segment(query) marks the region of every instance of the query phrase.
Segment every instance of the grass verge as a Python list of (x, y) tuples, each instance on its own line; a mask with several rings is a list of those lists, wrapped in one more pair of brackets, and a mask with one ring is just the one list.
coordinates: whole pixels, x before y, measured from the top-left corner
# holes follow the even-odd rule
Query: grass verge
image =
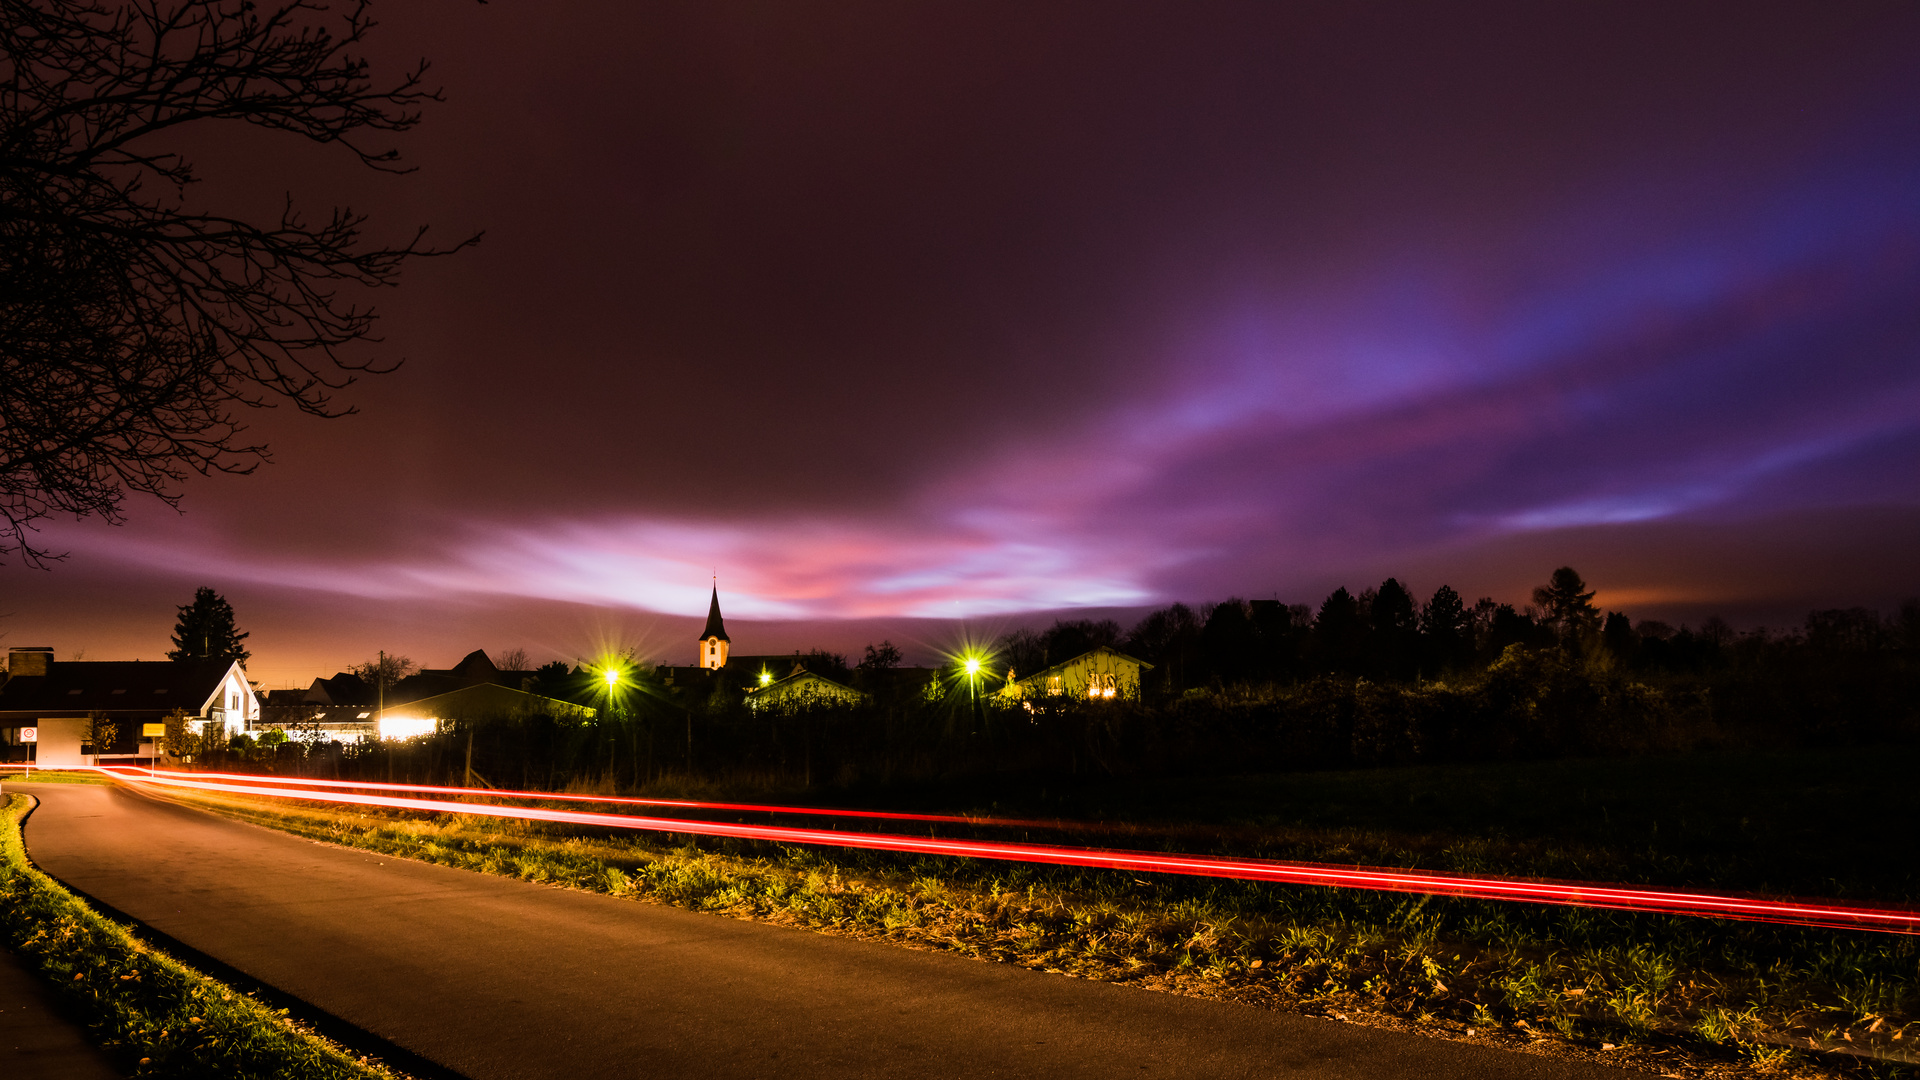
[(33, 804), (27, 795), (14, 793), (0, 800), (0, 940), (30, 968), (53, 984), (71, 1011), (84, 1021), (90, 1039), (131, 1075), (146, 1077), (345, 1080), (391, 1080), (402, 1075), (352, 1054), (307, 1030), (284, 1014), (171, 958), (133, 937), (126, 929), (99, 914), (30, 864), (24, 852), (20, 824)]
[(1920, 1076), (1900, 1060), (1920, 1036), (1920, 944), (1914, 938), (1804, 930), (1683, 918), (1188, 879), (1142, 878), (1111, 872), (726, 842), (673, 845), (670, 838), (594, 835), (554, 825), (368, 811), (196, 793), (185, 800), (309, 838), (477, 871), (965, 955), (1069, 975), (1644, 1069), (1669, 1076)]

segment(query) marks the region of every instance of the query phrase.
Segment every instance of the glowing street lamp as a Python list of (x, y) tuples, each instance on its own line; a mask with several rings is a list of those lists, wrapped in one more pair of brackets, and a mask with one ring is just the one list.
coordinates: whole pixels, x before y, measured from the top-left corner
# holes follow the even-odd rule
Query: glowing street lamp
[(619, 684), (620, 676), (618, 669), (610, 667), (604, 671), (604, 679), (607, 686), (610, 690), (614, 688)]

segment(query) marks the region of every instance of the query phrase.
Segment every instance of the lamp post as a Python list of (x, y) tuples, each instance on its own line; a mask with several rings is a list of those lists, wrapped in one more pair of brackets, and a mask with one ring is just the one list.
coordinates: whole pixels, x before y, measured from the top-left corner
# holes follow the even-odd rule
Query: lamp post
[(980, 724), (980, 711), (977, 692), (978, 688), (978, 679), (981, 663), (977, 656), (968, 656), (963, 665), (968, 679), (969, 689), (969, 717), (970, 735), (977, 735)]

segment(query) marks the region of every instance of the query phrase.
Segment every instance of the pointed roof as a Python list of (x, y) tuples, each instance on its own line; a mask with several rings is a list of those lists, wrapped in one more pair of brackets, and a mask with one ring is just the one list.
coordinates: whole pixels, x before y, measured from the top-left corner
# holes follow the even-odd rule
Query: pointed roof
[(713, 593), (710, 609), (705, 628), (697, 640), (706, 640), (710, 638), (717, 638), (722, 641), (731, 642), (725, 631), (717, 596), (717, 584)]
[(475, 650), (462, 659), (451, 671), (453, 675), (477, 682), (492, 682), (500, 674), (499, 670), (484, 650)]

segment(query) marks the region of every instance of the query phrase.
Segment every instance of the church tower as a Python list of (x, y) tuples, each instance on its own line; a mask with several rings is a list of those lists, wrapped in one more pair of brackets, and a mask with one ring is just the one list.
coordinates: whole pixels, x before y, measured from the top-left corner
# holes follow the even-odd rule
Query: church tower
[(698, 666), (707, 669), (719, 669), (727, 663), (730, 641), (725, 631), (717, 596), (717, 586), (716, 582), (705, 628), (699, 638)]

